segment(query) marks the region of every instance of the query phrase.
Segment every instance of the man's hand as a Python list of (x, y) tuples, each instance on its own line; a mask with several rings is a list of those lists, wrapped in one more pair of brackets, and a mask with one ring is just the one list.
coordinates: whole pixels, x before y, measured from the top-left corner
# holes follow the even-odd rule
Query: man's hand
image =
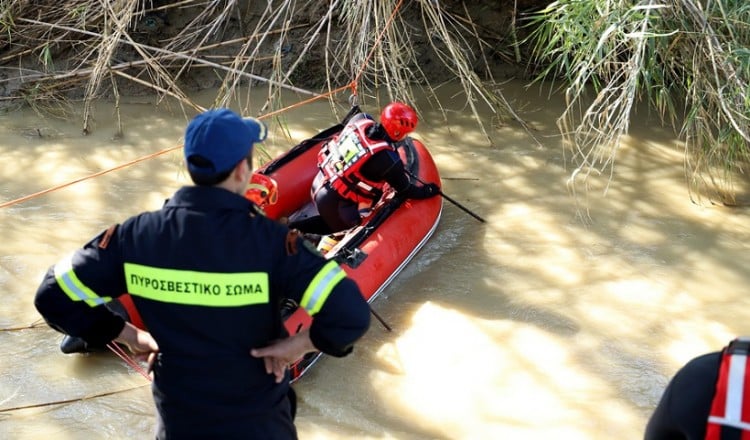
[(418, 199), (423, 199), (430, 198), (436, 196), (440, 193), (440, 188), (437, 184), (433, 183), (427, 183), (421, 186), (414, 186), (412, 192), (411, 198)]
[(134, 354), (134, 358), (139, 361), (148, 361), (151, 354), (158, 352), (159, 348), (156, 342), (150, 333), (140, 329), (128, 322), (126, 322), (118, 337), (113, 341), (127, 346), (130, 351)]
[(253, 357), (259, 358), (263, 358), (266, 372), (275, 376), (276, 383), (280, 383), (284, 378), (286, 370), (291, 363), (299, 359), (307, 353), (317, 351), (309, 337), (309, 330), (304, 330), (288, 338), (277, 341), (266, 347), (251, 350), (250, 353)]

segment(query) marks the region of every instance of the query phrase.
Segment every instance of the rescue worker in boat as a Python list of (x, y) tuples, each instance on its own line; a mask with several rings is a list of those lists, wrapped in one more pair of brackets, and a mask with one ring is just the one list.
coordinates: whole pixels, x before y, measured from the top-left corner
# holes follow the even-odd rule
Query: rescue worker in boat
[[(265, 139), (266, 127), (258, 120), (244, 119), (228, 109), (218, 109), (198, 114), (186, 128), (184, 151), (188, 172), (195, 185), (180, 188), (159, 211), (141, 213), (107, 229), (48, 270), (36, 293), (35, 306), (51, 328), (82, 339), (96, 347), (113, 341), (125, 345), (139, 358), (150, 357), (153, 377), (152, 391), (157, 413), (156, 439), (210, 438), (225, 439), (296, 439), (293, 396), (287, 366), (307, 353), (318, 351), (339, 357), (348, 355), (369, 326), (369, 308), (358, 287), (335, 261), (326, 260), (294, 231), (260, 214), (255, 204), (243, 197), (251, 171), (252, 146)], [(292, 299), (313, 318), (310, 328), (287, 336), (280, 315), (281, 303)], [(141, 330), (104, 306), (110, 299), (119, 296), (128, 291), (148, 331)]]
[(705, 354), (691, 360), (678, 371), (667, 386), (645, 429), (645, 440), (737, 440), (750, 438), (750, 414), (747, 410), (750, 406), (750, 368), (748, 354), (750, 350), (750, 337), (741, 337), (732, 341), (722, 351)]
[(355, 115), (338, 135), (321, 149), (318, 159), (319, 171), (314, 180), (311, 192), (319, 215), (291, 222), (289, 226), (305, 233), (324, 235), (342, 231), (360, 224), (360, 205), (372, 206), (381, 196), (386, 183), (396, 190), (397, 195), (404, 198), (423, 199), (438, 195), (441, 189), (434, 183), (418, 186), (411, 183), (395, 145), (416, 129), (418, 119), (415, 109), (403, 103), (393, 102), (383, 107), (378, 124), (369, 114), (362, 113)]

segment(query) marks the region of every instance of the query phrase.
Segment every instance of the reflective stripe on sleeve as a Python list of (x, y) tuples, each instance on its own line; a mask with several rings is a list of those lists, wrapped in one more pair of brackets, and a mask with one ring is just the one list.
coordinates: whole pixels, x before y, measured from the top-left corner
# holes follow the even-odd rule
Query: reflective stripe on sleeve
[(128, 292), (133, 295), (152, 300), (169, 303), (215, 307), (234, 307), (269, 303), (269, 277), (267, 273), (261, 272), (244, 272), (230, 273), (204, 272), (153, 267), (131, 263), (125, 263), (124, 267)]
[(83, 301), (90, 306), (93, 307), (109, 302), (112, 298), (108, 297), (101, 297), (79, 280), (72, 267), (72, 255), (57, 263), (54, 267), (54, 273), (57, 283), (66, 294), (74, 301)]
[(743, 405), (744, 400), (743, 395), (745, 387), (744, 385), (746, 372), (746, 368), (748, 357), (743, 354), (733, 354), (730, 358), (730, 364), (726, 399), (725, 416), (727, 419), (735, 421), (742, 421)]
[(318, 273), (309, 285), (303, 295), (300, 306), (305, 309), (308, 314), (312, 316), (319, 312), (325, 302), (333, 289), (342, 279), (346, 277), (346, 272), (334, 261), (329, 261)]

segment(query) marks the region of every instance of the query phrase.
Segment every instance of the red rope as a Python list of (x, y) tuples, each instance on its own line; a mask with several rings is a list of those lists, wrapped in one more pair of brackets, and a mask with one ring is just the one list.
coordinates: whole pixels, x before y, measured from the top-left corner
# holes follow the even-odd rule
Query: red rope
[(152, 379), (147, 371), (140, 366), (129, 354), (116, 343), (111, 342), (107, 344), (108, 348), (119, 357), (127, 364), (144, 377), (149, 381), (152, 381)]

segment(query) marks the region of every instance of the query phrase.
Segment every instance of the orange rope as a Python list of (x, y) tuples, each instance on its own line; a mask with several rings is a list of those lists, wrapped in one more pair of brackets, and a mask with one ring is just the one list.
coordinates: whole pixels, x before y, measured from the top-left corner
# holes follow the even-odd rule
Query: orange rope
[(262, 115), (257, 119), (263, 119), (284, 112), (321, 99), (329, 97), (344, 90), (349, 89), (356, 91), (356, 86), (351, 83), (347, 85), (342, 86), (327, 93), (315, 96), (306, 100), (302, 101), (272, 112)]
[(130, 357), (128, 353), (123, 350), (118, 344), (114, 343), (108, 343), (107, 347), (127, 364), (144, 377), (149, 381), (153, 381), (152, 380), (147, 371), (142, 368), (134, 359)]
[[(67, 187), (85, 180), (97, 177), (117, 170), (122, 169), (143, 161), (174, 151), (183, 147), (183, 145), (172, 147), (135, 159), (129, 162), (76, 179), (59, 185), (6, 202), (0, 203), (0, 209), (27, 201), (51, 192)], [(352, 89), (354, 94), (356, 94), (356, 83), (351, 83), (324, 94), (319, 95), (267, 114), (258, 117), (258, 119), (264, 119), (274, 115), (303, 105), (321, 99), (326, 98), (347, 89)]]
[(182, 147), (182, 145), (175, 147), (171, 147), (163, 150), (134, 160), (109, 169), (105, 170), (64, 183), (17, 199), (1, 203), (0, 208), (4, 208), (12, 205), (17, 204), (42, 195), (67, 187), (79, 182), (103, 175), (132, 165), (158, 156), (173, 151)]
[(394, 9), (385, 25), (383, 29), (376, 40), (370, 52), (366, 58), (363, 62), (361, 67), (353, 82), (355, 84), (359, 82), (359, 80), (371, 58), (374, 55), (375, 51), (382, 41), (385, 33), (388, 29), (394, 20), (396, 15), (403, 3), (403, 0), (400, 0)]

